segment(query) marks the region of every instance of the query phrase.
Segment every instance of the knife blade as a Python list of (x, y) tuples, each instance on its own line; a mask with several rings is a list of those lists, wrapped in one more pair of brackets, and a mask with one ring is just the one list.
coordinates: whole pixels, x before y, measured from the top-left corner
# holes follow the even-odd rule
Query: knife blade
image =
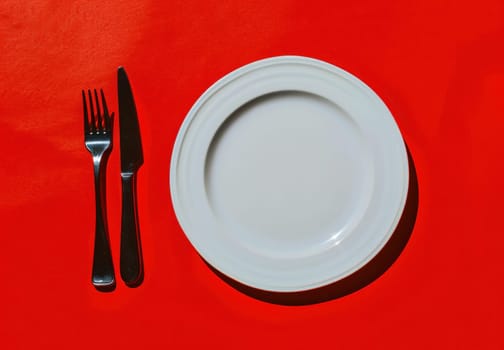
[(119, 123), (121, 170), (122, 194), (121, 244), (120, 251), (120, 273), (123, 280), (129, 287), (136, 287), (142, 282), (143, 276), (143, 263), (141, 247), (136, 196), (136, 182), (137, 172), (143, 163), (143, 155), (138, 118), (131, 88), (125, 69), (122, 67), (118, 67), (118, 81)]

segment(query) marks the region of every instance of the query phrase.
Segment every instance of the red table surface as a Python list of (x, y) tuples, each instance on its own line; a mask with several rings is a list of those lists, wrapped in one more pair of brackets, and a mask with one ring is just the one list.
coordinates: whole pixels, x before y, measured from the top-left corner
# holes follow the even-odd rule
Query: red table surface
[[(306, 1), (292, 0), (244, 1), (109, 1), (2, 1), (0, 8), (0, 181), (1, 185), (0, 210), (0, 345), (1, 349), (76, 348), (216, 348), (233, 349), (278, 348), (301, 349), (330, 347), (337, 349), (500, 349), (504, 348), (503, 324), (504, 302), (503, 164), (504, 132), (504, 3), (500, 0), (464, 1)], [(321, 59), (352, 72), (373, 88), (389, 106), (411, 151), (418, 177), (419, 203), (416, 224), (407, 245), (392, 266), (375, 281), (353, 293), (321, 303), (298, 306), (280, 305), (258, 300), (233, 288), (209, 269), (189, 243), (175, 218), (169, 191), (170, 156), (177, 131), (190, 107), (205, 89), (228, 72), (257, 59), (284, 54), (303, 55)], [(116, 70), (119, 65), (125, 66), (133, 86), (142, 132), (145, 162), (138, 175), (138, 201), (146, 277), (140, 288), (128, 289), (120, 280), (114, 293), (99, 293), (90, 283), (94, 225), (94, 200), (91, 157), (83, 145), (81, 88), (103, 87), (111, 109), (117, 113)], [(118, 276), (121, 197), (118, 131), (116, 127), (116, 145), (108, 164), (108, 215), (113, 257)]]

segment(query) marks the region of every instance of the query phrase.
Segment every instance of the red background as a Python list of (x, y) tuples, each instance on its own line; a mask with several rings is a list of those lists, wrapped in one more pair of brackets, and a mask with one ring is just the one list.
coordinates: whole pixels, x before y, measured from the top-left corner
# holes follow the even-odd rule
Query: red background
[[(502, 201), (504, 113), (504, 3), (500, 0), (460, 1), (310, 1), (288, 0), (246, 1), (119, 1), (3, 0), (0, 7), (0, 181), (1, 185), (0, 210), (0, 345), (1, 349), (36, 348), (49, 344), (56, 348), (244, 348), (280, 348), (301, 349), (321, 347), (348, 349), (503, 348), (504, 283)], [(174, 139), (183, 118), (197, 97), (218, 78), (238, 67), (261, 58), (286, 54), (304, 55), (322, 59), (352, 72), (373, 88), (388, 104), (400, 127), (416, 165), (419, 188), (419, 209), (415, 227), (408, 244), (395, 263), (377, 280), (357, 292), (323, 303), (304, 306), (282, 306), (259, 301), (238, 291), (221, 280), (202, 261), (186, 239), (175, 218), (169, 195), (169, 163)], [(91, 157), (83, 145), (81, 88), (103, 87), (111, 109), (117, 113), (116, 70), (119, 65), (126, 67), (134, 92), (142, 130), (145, 161), (138, 178), (139, 212), (146, 272), (144, 283), (137, 289), (127, 289), (120, 280), (114, 293), (98, 293), (90, 283), (94, 222), (94, 201)], [(112, 249), (117, 272), (119, 253), (120, 206), (119, 149), (117, 142), (108, 164), (108, 210)]]

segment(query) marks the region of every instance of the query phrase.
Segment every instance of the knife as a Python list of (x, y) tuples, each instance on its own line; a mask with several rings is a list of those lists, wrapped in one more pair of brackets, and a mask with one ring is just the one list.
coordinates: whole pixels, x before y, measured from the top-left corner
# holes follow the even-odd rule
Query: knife
[(143, 276), (143, 262), (141, 249), (136, 197), (136, 179), (137, 171), (143, 163), (143, 156), (139, 126), (135, 105), (130, 84), (124, 68), (119, 66), (118, 71), (118, 89), (120, 140), (121, 174), (122, 190), (122, 210), (120, 256), (120, 273), (123, 280), (129, 287), (135, 287), (142, 283)]

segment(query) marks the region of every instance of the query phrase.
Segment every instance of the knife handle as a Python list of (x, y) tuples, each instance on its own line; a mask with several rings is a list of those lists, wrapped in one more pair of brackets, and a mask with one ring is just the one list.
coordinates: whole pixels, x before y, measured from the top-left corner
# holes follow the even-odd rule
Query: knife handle
[(136, 178), (135, 173), (125, 174), (121, 174), (122, 182), (122, 212), (121, 235), (120, 260), (120, 271), (121, 277), (126, 284), (131, 287), (136, 287), (142, 282), (143, 276), (143, 265), (141, 249), (136, 198)]

